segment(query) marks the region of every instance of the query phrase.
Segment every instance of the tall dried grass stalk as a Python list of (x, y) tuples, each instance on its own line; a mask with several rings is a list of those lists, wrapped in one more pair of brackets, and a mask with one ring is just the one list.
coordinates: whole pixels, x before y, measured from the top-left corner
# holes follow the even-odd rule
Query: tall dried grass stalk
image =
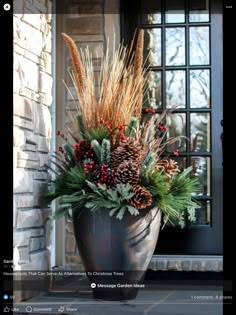
[[(141, 29), (138, 35), (136, 49), (134, 59), (134, 78), (138, 80), (142, 80), (142, 74), (143, 58), (144, 38), (144, 31), (145, 30)], [(139, 98), (136, 105), (133, 113), (135, 117), (141, 118), (142, 107), (143, 103), (143, 90), (141, 85), (138, 91), (138, 94)]]
[[(142, 98), (141, 94), (145, 83), (144, 72), (142, 69), (142, 56), (141, 51), (143, 51), (143, 38), (142, 31), (138, 38), (138, 47), (135, 59), (129, 56), (130, 52), (122, 43), (111, 55), (108, 54), (109, 50), (104, 54), (101, 63), (99, 79), (97, 81), (94, 76), (94, 70), (92, 56), (88, 49), (80, 54), (76, 53), (74, 49), (70, 48), (74, 46), (71, 39), (68, 41), (69, 36), (63, 36), (67, 43), (70, 43), (69, 51), (73, 62), (74, 72), (73, 81), (77, 84), (77, 78), (83, 78), (83, 83), (80, 84), (81, 90), (77, 89), (79, 102), (79, 111), (82, 115), (85, 129), (89, 131), (92, 128), (96, 128), (100, 127), (100, 117), (105, 121), (109, 121), (111, 128), (114, 129), (119, 125), (126, 125), (130, 122), (130, 117), (137, 113), (137, 117), (141, 117), (142, 103)], [(75, 76), (79, 69), (82, 76)]]
[(72, 60), (72, 64), (74, 69), (74, 73), (76, 84), (77, 90), (79, 94), (81, 94), (83, 90), (86, 83), (86, 81), (84, 69), (81, 61), (80, 54), (76, 45), (73, 39), (64, 33), (62, 33), (62, 35), (64, 39), (68, 46), (70, 54)]

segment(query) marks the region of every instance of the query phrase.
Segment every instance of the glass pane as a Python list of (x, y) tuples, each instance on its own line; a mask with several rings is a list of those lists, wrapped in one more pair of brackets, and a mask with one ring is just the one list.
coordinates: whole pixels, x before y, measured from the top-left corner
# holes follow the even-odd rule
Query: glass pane
[(142, 0), (141, 3), (141, 12), (143, 13), (141, 16), (141, 20), (142, 24), (160, 24), (161, 22), (161, 1), (159, 0), (154, 0), (156, 1), (150, 0)]
[(147, 61), (146, 65), (151, 66), (161, 66), (162, 62), (161, 61), (161, 31), (160, 27), (155, 29), (148, 29), (144, 30), (144, 48), (145, 46), (144, 53), (144, 61)]
[(210, 151), (210, 131), (211, 133), (210, 125), (210, 114), (208, 113), (191, 113), (190, 116), (190, 121), (191, 125), (190, 130), (191, 146), (191, 150), (195, 152), (200, 151)]
[(190, 65), (202, 65), (209, 64), (209, 27), (207, 26), (200, 26), (198, 27), (191, 27), (189, 28), (190, 36)]
[(184, 23), (185, 21), (185, 13), (184, 8), (185, 10), (184, 1), (185, 0), (172, 1), (174, 0), (166, 0), (165, 5), (166, 12), (165, 15), (165, 22), (168, 23)]
[(211, 202), (209, 201), (201, 201), (201, 208), (196, 209), (196, 222), (189, 222), (188, 226), (189, 225), (210, 225), (211, 223)]
[[(167, 138), (182, 136), (186, 136), (186, 114), (179, 113), (175, 113), (167, 117), (166, 121), (168, 128), (167, 134)], [(167, 150), (168, 152), (172, 152), (177, 149), (181, 152), (186, 151), (186, 139), (182, 138), (183, 139), (180, 139), (174, 143), (169, 145), (167, 145)]]
[(185, 28), (180, 27), (178, 28), (166, 28), (165, 33), (166, 56), (166, 64), (167, 66), (174, 65), (185, 65)]
[(201, 184), (201, 192), (197, 195), (201, 196), (205, 195), (206, 196), (210, 196), (211, 192), (211, 187), (210, 183), (211, 173), (210, 158), (208, 157), (192, 157), (191, 160), (191, 164), (193, 168), (193, 174), (197, 176), (198, 176), (199, 180)]
[(190, 70), (190, 107), (193, 108), (209, 108), (210, 106), (210, 70), (204, 69), (200, 70)]
[(147, 98), (148, 99), (144, 100), (144, 107), (150, 107), (156, 109), (160, 109), (162, 106), (162, 91), (161, 72), (159, 71), (150, 71), (148, 74), (147, 93)]
[(209, 20), (209, 0), (199, 1), (193, 0), (189, 0), (189, 22), (208, 22)]
[(175, 108), (180, 109), (178, 108), (183, 108), (186, 106), (185, 87), (185, 71), (183, 70), (169, 70), (171, 71), (166, 71), (166, 107), (169, 108)]

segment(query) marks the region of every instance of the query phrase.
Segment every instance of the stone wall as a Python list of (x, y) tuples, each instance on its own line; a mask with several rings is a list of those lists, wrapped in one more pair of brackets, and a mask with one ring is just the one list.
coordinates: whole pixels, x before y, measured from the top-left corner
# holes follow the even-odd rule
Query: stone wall
[(41, 198), (46, 189), (49, 178), (46, 165), (48, 163), (52, 130), (50, 108), (52, 101), (52, 46), (51, 41), (52, 25), (51, 6), (51, 2), (43, 0), (16, 0), (14, 6), (14, 80), (13, 121), (14, 137), (13, 141), (14, 163), (14, 185), (13, 208), (14, 214), (13, 218), (14, 238), (14, 264), (15, 270), (44, 270), (50, 267), (50, 247), (51, 209), (41, 207)]

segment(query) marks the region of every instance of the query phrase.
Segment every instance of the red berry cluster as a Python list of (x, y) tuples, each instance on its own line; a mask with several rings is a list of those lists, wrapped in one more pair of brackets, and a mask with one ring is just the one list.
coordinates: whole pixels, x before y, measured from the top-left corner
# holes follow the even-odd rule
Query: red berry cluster
[(59, 152), (64, 153), (64, 149), (60, 146), (59, 147)]
[(84, 140), (81, 140), (81, 141), (75, 144), (74, 147), (74, 155), (76, 160), (80, 162), (84, 162), (82, 161), (89, 158), (91, 159), (94, 159), (95, 157), (95, 153), (92, 146), (90, 145), (88, 141)]
[(59, 130), (57, 130), (57, 134), (56, 132), (57, 136), (62, 136), (60, 137), (66, 140), (64, 141), (67, 141), (67, 137), (66, 139), (64, 133), (60, 133), (62, 132)]
[(177, 149), (173, 152), (175, 156), (179, 156), (179, 150)]
[(150, 113), (154, 114), (156, 111), (154, 109), (150, 108), (146, 108), (145, 111), (146, 113)]
[(114, 176), (114, 171), (106, 164), (102, 163), (100, 167), (93, 171), (93, 174), (95, 178), (95, 182), (98, 184), (105, 184), (109, 187), (111, 187), (113, 183), (115, 175)]
[(169, 128), (165, 125), (161, 125), (157, 128), (162, 131), (167, 131), (168, 129)]
[(90, 170), (91, 172), (94, 166), (94, 161), (89, 161), (91, 162), (86, 163), (88, 164), (84, 163), (83, 166), (84, 172), (87, 174), (89, 174)]

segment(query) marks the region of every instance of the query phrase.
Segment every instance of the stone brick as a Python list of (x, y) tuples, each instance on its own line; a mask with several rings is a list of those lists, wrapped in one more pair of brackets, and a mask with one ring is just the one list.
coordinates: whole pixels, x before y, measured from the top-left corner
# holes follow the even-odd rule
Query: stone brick
[(39, 161), (35, 161), (18, 159), (17, 163), (17, 167), (20, 168), (34, 169), (38, 169), (39, 167)]
[(22, 86), (21, 81), (19, 74), (19, 72), (15, 71), (13, 71), (13, 93), (17, 93), (17, 95), (20, 91)]
[(37, 145), (33, 144), (26, 143), (24, 147), (24, 150), (31, 152), (36, 152), (36, 146)]
[(53, 81), (51, 76), (44, 72), (40, 71), (39, 74), (39, 91), (44, 93), (47, 94), (51, 94), (52, 90), (52, 83)]
[(75, 252), (75, 248), (76, 244), (75, 245), (75, 240), (74, 236), (68, 235), (67, 234), (66, 241), (66, 252), (69, 253), (73, 253)]
[(74, 233), (73, 223), (71, 222), (67, 222), (66, 227), (67, 232), (72, 233)]
[(17, 207), (20, 208), (32, 208), (34, 203), (34, 196), (30, 195), (31, 196), (23, 195), (25, 196), (19, 195), (17, 197)]
[(22, 270), (35, 270), (40, 271), (45, 270), (49, 270), (49, 253), (46, 249), (45, 251), (42, 251), (30, 254), (30, 263), (28, 264), (22, 265)]
[(50, 54), (46, 52), (42, 52), (41, 57), (41, 63), (43, 66), (45, 70), (45, 72), (46, 72), (51, 75), (52, 73), (52, 65), (51, 56)]
[(33, 3), (34, 7), (38, 9), (40, 13), (41, 11), (41, 13), (45, 13), (47, 12), (47, 8), (46, 1), (44, 0), (33, 0)]
[(18, 247), (19, 258), (18, 263), (19, 264), (25, 264), (23, 263), (29, 262), (29, 251), (28, 247)]
[(48, 166), (50, 162), (50, 156), (47, 154), (41, 154), (40, 152), (39, 157), (39, 166), (41, 167)]
[(38, 227), (43, 225), (43, 221), (41, 211), (37, 209), (33, 209), (35, 210), (29, 210), (21, 211), (23, 210), (18, 210), (17, 223), (17, 229), (23, 228)]
[(40, 249), (45, 248), (45, 237), (38, 237), (36, 238), (30, 238), (29, 245), (29, 250), (30, 252), (35, 251)]
[(44, 230), (43, 228), (39, 228), (37, 229), (33, 229), (22, 231), (14, 231), (13, 236), (13, 247), (20, 246), (28, 246), (31, 237), (36, 237), (43, 236), (44, 234)]
[(28, 89), (24, 87), (21, 87), (19, 91), (19, 95), (25, 96), (37, 102), (39, 102), (40, 98), (39, 93)]
[(19, 14), (23, 12), (23, 0), (16, 0), (14, 1), (13, 2), (13, 8), (14, 16), (19, 17), (17, 18), (21, 18), (22, 16), (22, 14)]
[[(14, 43), (15, 43), (32, 53), (37, 54), (35, 55), (40, 56), (43, 42), (42, 41), (42, 33), (38, 30), (22, 21), (18, 19), (13, 19), (13, 37)], [(23, 19), (31, 19), (32, 23), (36, 23), (37, 19), (41, 17), (36, 14), (32, 14), (32, 15), (25, 14)]]
[(20, 150), (16, 147), (13, 147), (13, 168), (17, 167), (17, 160), (18, 158), (17, 159), (18, 154), (18, 150)]
[(24, 128), (24, 129), (33, 130), (33, 122), (17, 116), (14, 116), (13, 119), (13, 125), (16, 126)]
[(67, 10), (67, 14), (73, 15), (77, 16), (80, 15), (86, 16), (84, 15), (90, 15), (94, 16), (98, 14), (100, 14), (101, 16), (102, 10), (102, 5), (100, 4), (86, 3), (82, 3), (84, 4), (73, 4), (69, 5)]
[[(39, 64), (39, 57), (36, 55), (27, 50), (26, 50), (18, 45), (16, 44), (15, 43), (13, 47), (14, 51), (14, 64), (18, 61), (17, 56), (23, 56), (28, 59), (32, 61), (37, 64)], [(18, 69), (18, 68), (19, 67), (13, 69), (19, 70)], [(17, 65), (18, 66), (18, 63)], [(15, 66), (16, 67), (16, 64)]]
[(30, 14), (26, 13), (28, 14), (23, 14), (22, 21), (26, 22), (27, 23), (32, 26), (38, 30), (40, 30), (41, 22), (40, 14)]
[(37, 148), (39, 152), (50, 152), (50, 139), (51, 138), (47, 137), (38, 136), (38, 141), (37, 145), (38, 144)]
[(40, 181), (34, 180), (33, 187), (34, 196), (36, 197), (37, 196), (41, 196), (45, 194), (47, 189), (47, 183), (42, 182)]
[(13, 128), (13, 145), (18, 148), (23, 148), (25, 144), (26, 139), (25, 134), (23, 130), (15, 126)]
[(51, 117), (49, 109), (45, 106), (40, 104), (36, 104), (34, 112), (34, 132), (36, 133), (50, 138), (51, 134)]
[(50, 53), (51, 53), (52, 49), (52, 42), (51, 33), (50, 31), (44, 39), (43, 50), (44, 51)]
[(19, 66), (18, 70), (21, 81), (21, 83), (23, 86), (35, 91), (38, 91), (39, 86), (38, 85), (38, 81), (39, 69), (37, 65), (33, 62), (23, 57), (21, 57), (19, 61)]
[(28, 193), (33, 192), (33, 180), (32, 173), (25, 171), (27, 170), (19, 169), (15, 169), (13, 174), (14, 178), (14, 183), (13, 190), (14, 188), (14, 193)]
[(38, 161), (39, 158), (37, 154), (33, 152), (18, 151), (18, 159), (26, 160), (37, 161)]
[(70, 18), (66, 19), (66, 30), (65, 28), (66, 33), (71, 34), (69, 35), (82, 34), (102, 34), (103, 32), (103, 20), (102, 16), (95, 16), (97, 17), (77, 18)]
[(53, 99), (52, 95), (51, 94), (49, 95), (50, 94), (39, 93), (39, 102), (45, 105), (50, 106), (51, 106)]
[(45, 225), (45, 246), (48, 247), (51, 245), (52, 235), (52, 221), (50, 220), (46, 220)]
[(46, 172), (34, 172), (33, 175), (34, 180), (43, 180), (47, 181), (49, 177), (49, 174)]
[[(69, 264), (74, 264), (78, 265), (76, 264), (81, 264), (82, 262), (81, 257), (78, 255), (70, 255), (66, 254), (66, 263)], [(75, 268), (79, 270), (81, 269), (77, 268)]]
[(15, 196), (13, 196), (13, 227), (14, 229), (16, 225), (17, 215), (17, 197)]
[(35, 145), (39, 142), (38, 141), (39, 136), (35, 134), (30, 131), (25, 131), (26, 141), (27, 143)]
[(169, 261), (167, 265), (167, 269), (170, 270), (177, 271), (181, 271), (182, 269), (181, 265), (181, 261), (175, 260), (177, 261)]

